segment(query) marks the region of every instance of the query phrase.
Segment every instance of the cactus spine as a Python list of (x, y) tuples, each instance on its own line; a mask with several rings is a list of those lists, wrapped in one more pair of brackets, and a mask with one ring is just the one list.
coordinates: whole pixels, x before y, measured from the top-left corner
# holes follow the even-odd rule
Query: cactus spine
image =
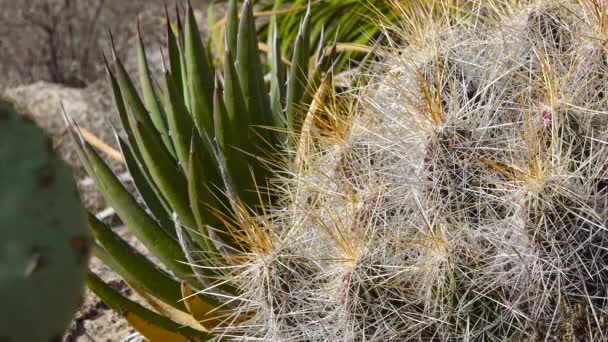
[(608, 279), (608, 102), (606, 86), (607, 64), (605, 6), (597, 1), (466, 1), (460, 10), (434, 2), (416, 1), (401, 4), (404, 26), (387, 33), (395, 46), (382, 50), (382, 61), (371, 66), (369, 83), (362, 88), (347, 115), (335, 116), (336, 108), (330, 108), (314, 119), (318, 122), (339, 121), (341, 129), (329, 132), (320, 126), (310, 130), (309, 140), (317, 142), (295, 159), (303, 161), (285, 180), (285, 209), (278, 210), (268, 226), (267, 242), (241, 271), (245, 311), (258, 313), (244, 328), (245, 334), (265, 340), (324, 341), (338, 340), (355, 341), (484, 341), (565, 339), (603, 341), (607, 339)]

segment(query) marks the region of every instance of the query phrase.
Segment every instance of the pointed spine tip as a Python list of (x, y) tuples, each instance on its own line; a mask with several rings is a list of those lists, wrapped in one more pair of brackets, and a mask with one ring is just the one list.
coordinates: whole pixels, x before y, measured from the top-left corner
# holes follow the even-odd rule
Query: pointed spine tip
[(102, 55), (105, 69), (108, 74), (112, 73), (111, 72), (110, 66), (105, 51), (102, 51)]
[(68, 125), (68, 129), (70, 130), (72, 135), (76, 138), (77, 143), (82, 147), (84, 147), (86, 143), (85, 139), (84, 138), (81, 133), (80, 129), (77, 123), (74, 119), (71, 120), (71, 124), (70, 122), (62, 102), (60, 102), (61, 107), (64, 114), (64, 120), (66, 120), (66, 124)]
[(176, 0), (175, 6), (176, 18), (176, 22), (178, 30), (178, 33), (181, 32), (182, 28), (181, 17), (178, 3)]
[(67, 129), (70, 130), (72, 129), (67, 113), (64, 106), (63, 101), (59, 100), (60, 107), (62, 111), (62, 116)]
[(219, 82), (219, 77), (220, 71), (218, 70), (216, 70), (216, 76), (214, 78), (214, 93), (217, 93), (219, 90), (220, 85)]
[(167, 70), (165, 62), (165, 57), (163, 52), (163, 48), (161, 47), (160, 46), (161, 61), (161, 66), (163, 74), (166, 74), (167, 72)]
[(165, 19), (166, 17), (167, 22), (169, 22), (169, 17), (167, 1), (165, 0), (163, 0), (163, 6), (165, 14)]
[(136, 22), (137, 33), (140, 40), (142, 39), (141, 22), (139, 15), (138, 17), (137, 15)]
[(117, 54), (115, 42), (113, 35), (111, 30), (108, 30), (109, 37), (110, 41), (112, 54), (114, 62), (118, 61), (117, 60)]
[(194, 156), (196, 154), (195, 141), (195, 136), (196, 132), (194, 128), (193, 128), (190, 141), (190, 150), (189, 152), (191, 156)]
[(120, 136), (117, 128), (111, 120), (110, 121), (110, 125), (112, 129), (112, 131), (116, 141), (118, 142), (120, 140)]

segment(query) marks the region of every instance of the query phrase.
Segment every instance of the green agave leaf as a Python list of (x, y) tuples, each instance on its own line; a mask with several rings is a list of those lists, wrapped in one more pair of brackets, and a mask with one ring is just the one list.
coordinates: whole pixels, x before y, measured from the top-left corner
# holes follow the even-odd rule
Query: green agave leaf
[(125, 141), (116, 134), (116, 137), (127, 168), (140, 195), (153, 216), (158, 220), (159, 224), (168, 235), (176, 238), (173, 228), (173, 223), (170, 217), (171, 208), (165, 201), (148, 174), (144, 173), (142, 169), (131, 148)]
[[(180, 51), (178, 44), (178, 39), (171, 26), (169, 15), (165, 2), (165, 11), (166, 29), (167, 43), (169, 54), (169, 62), (171, 73), (173, 77), (175, 85), (178, 85), (178, 90), (183, 99), (185, 98), (184, 94), (184, 90), (182, 86), (183, 82), (182, 73), (182, 59)], [(179, 16), (179, 11), (177, 15)], [(178, 24), (181, 26), (181, 23)]]
[(305, 47), (304, 35), (301, 32), (297, 37), (294, 45), (294, 49), (292, 59), (292, 63), (289, 72), (287, 84), (286, 111), (286, 115), (289, 129), (293, 132), (297, 132), (300, 128), (302, 119), (299, 114), (299, 102), (305, 90), (307, 84), (306, 79), (307, 75), (303, 72), (307, 71), (308, 57), (304, 55)]
[(189, 206), (187, 199), (187, 180), (172, 158), (154, 141), (153, 136), (149, 129), (143, 125), (133, 116), (129, 116), (130, 124), (133, 130), (143, 156), (143, 160), (154, 182), (171, 207), (177, 214), (182, 222), (188, 227), (195, 227), (195, 221)]
[[(136, 303), (121, 295), (112, 288), (106, 284), (97, 276), (90, 272), (87, 278), (87, 285), (89, 289), (97, 295), (100, 299), (114, 310), (119, 313), (126, 316), (130, 314), (136, 315), (150, 324), (175, 333), (184, 337), (184, 341), (192, 340), (197, 341), (204, 341), (212, 339), (214, 336), (210, 333), (197, 330), (183, 326), (164, 317)], [(165, 339), (168, 336), (164, 335)]]
[[(214, 115), (215, 133), (217, 138), (217, 142), (221, 158), (221, 165), (227, 174), (229, 182), (228, 186), (240, 199), (243, 191), (248, 186), (243, 186), (243, 183), (247, 183), (248, 176), (237, 173), (245, 168), (242, 166), (247, 164), (243, 161), (247, 161), (246, 155), (241, 155), (239, 159), (236, 155), (237, 151), (234, 142), (235, 138), (235, 134), (243, 134), (231, 128), (231, 121), (225, 105), (219, 94), (221, 91), (217, 80), (214, 92)], [(229, 62), (230, 55), (227, 51), (227, 69), (230, 69)], [(230, 71), (225, 74), (230, 75)], [(235, 159), (238, 160), (235, 164)]]
[(326, 56), (325, 51), (325, 31), (322, 27), (320, 34), (320, 37), (319, 42), (317, 46), (317, 50), (315, 54), (315, 63), (314, 61), (315, 66), (321, 64), (325, 56)]
[(212, 260), (216, 260), (221, 263), (225, 262), (216, 248), (210, 236), (209, 227), (213, 227), (215, 233), (220, 238), (222, 243), (234, 247), (232, 235), (228, 230), (221, 218), (228, 216), (231, 208), (226, 197), (219, 188), (208, 182), (207, 168), (204, 164), (205, 162), (199, 153), (200, 147), (193, 143), (189, 154), (188, 187), (188, 196), (192, 210), (203, 239), (208, 251), (214, 251), (207, 254)]
[[(303, 55), (308, 59), (310, 55), (311, 33), (312, 29), (311, 24), (311, 16), (312, 18), (311, 9), (311, 4), (309, 0), (307, 10), (302, 23), (301, 28), (303, 36), (303, 40), (304, 44), (302, 45), (303, 49)], [(306, 65), (302, 65), (307, 68), (302, 71), (304, 75), (308, 75), (308, 63), (304, 64)]]
[(226, 44), (227, 50), (234, 55), (237, 51), (238, 25), (239, 25), (237, 4), (237, 0), (229, 0), (229, 6), (227, 14), (226, 40)]
[[(251, 122), (250, 113), (247, 108), (241, 88), (238, 74), (234, 64), (234, 60), (230, 51), (226, 49), (224, 60), (224, 84), (223, 101), (225, 105), (228, 118), (225, 124), (228, 131), (226, 134), (230, 135), (229, 143), (238, 148), (249, 148), (249, 142), (257, 140), (256, 137), (250, 136), (254, 134), (250, 128)], [(216, 108), (214, 101), (214, 111)], [(227, 140), (224, 136), (223, 141)]]
[[(178, 31), (177, 37), (176, 35), (179, 55), (179, 59), (181, 67), (181, 81), (182, 95), (184, 99), (184, 102), (190, 113), (192, 115), (193, 111), (191, 98), (190, 85), (190, 78), (188, 74), (188, 67), (186, 58), (185, 47), (185, 37), (184, 28), (180, 19), (179, 8), (176, 2), (176, 20)], [(174, 75), (180, 74), (175, 70)], [(179, 87), (180, 83), (175, 84)]]
[[(205, 227), (208, 225), (221, 230), (223, 222), (217, 217), (218, 213), (224, 213), (229, 207), (220, 199), (224, 197), (220, 190), (223, 184), (219, 171), (219, 166), (211, 146), (207, 144), (198, 136), (198, 132), (193, 132), (194, 127), (185, 107), (182, 102), (171, 79), (171, 75), (167, 73), (166, 77), (167, 110), (172, 136), (175, 142), (182, 167), (188, 176), (188, 190), (195, 183), (199, 184), (195, 189), (198, 200), (194, 203), (189, 199), (190, 206), (196, 225), (204, 233), (197, 241), (204, 241), (209, 253), (216, 249), (206, 237), (208, 233)], [(193, 181), (189, 165), (192, 152), (191, 144), (196, 146), (196, 158), (193, 166), (195, 181)], [(193, 191), (189, 190), (187, 194), (191, 195)], [(210, 208), (215, 208), (216, 212), (211, 211)], [(202, 200), (204, 207), (200, 205)]]
[[(132, 112), (137, 118), (139, 122), (152, 132), (155, 140), (158, 144), (164, 146), (162, 139), (155, 127), (150, 117), (149, 113), (139, 95), (130, 77), (126, 71), (121, 61), (117, 56), (115, 50), (113, 50), (116, 70), (116, 75), (121, 95), (124, 100), (126, 105), (122, 114), (119, 108), (119, 112), (122, 120), (122, 117), (128, 118), (129, 116), (126, 109), (130, 108)], [(133, 127), (126, 132), (132, 134), (133, 132)], [(128, 120), (122, 124), (128, 123)]]
[[(215, 27), (216, 23), (216, 17), (215, 4), (210, 2), (207, 9), (207, 27), (209, 28), (208, 33), (210, 35), (208, 38), (208, 45), (212, 45), (218, 47), (221, 40), (220, 34), (220, 30), (212, 30), (211, 28)], [(211, 53), (211, 47), (207, 50)]]
[(333, 71), (332, 69), (334, 65), (333, 62), (335, 59), (337, 42), (335, 41), (329, 53), (325, 54), (322, 46), (319, 46), (319, 50), (317, 52), (317, 56), (318, 60), (316, 62), (313, 70), (308, 77), (306, 89), (300, 102), (302, 106), (307, 108), (312, 102), (316, 93), (322, 82), (329, 82), (329, 78)]
[[(271, 74), (270, 99), (270, 103), (273, 116), (273, 126), (278, 127), (288, 127), (283, 109), (285, 104), (285, 76), (285, 67), (283, 66), (281, 49), (280, 44), (280, 37), (275, 19), (273, 30), (272, 52), (269, 55)], [(284, 134), (282, 134), (280, 141), (284, 142)]]
[(174, 148), (167, 129), (166, 118), (156, 91), (153, 85), (149, 69), (139, 21), (137, 22), (138, 37), (138, 69), (143, 96), (146, 107), (149, 111), (150, 118), (156, 129), (159, 133), (162, 140), (168, 152), (173, 156), (175, 156)]
[(190, 111), (193, 115), (194, 121), (199, 133), (203, 137), (208, 136), (209, 139), (213, 139), (212, 101), (211, 95), (213, 90), (213, 74), (202, 42), (194, 15), (192, 7), (188, 5), (185, 33), (185, 59), (188, 78), (190, 97)]
[[(268, 32), (266, 39), (266, 43), (268, 46), (273, 47), (275, 39), (275, 35), (277, 32), (276, 28), (279, 21), (278, 15), (272, 15), (268, 23), (268, 30), (273, 30)], [(283, 0), (278, 0), (273, 2), (271, 9), (274, 12), (282, 9), (283, 5)], [(270, 61), (272, 58), (272, 52), (268, 56)]]
[(186, 107), (172, 76), (169, 72), (165, 72), (164, 92), (165, 104), (168, 122), (172, 140), (175, 147), (179, 163), (185, 173), (188, 169), (188, 163), (190, 144), (190, 136), (194, 126), (192, 119)]
[[(222, 165), (225, 169), (231, 189), (240, 201), (247, 206), (252, 207), (259, 205), (259, 200), (256, 188), (256, 181), (263, 178), (266, 173), (258, 161), (255, 156), (242, 149), (238, 148), (235, 144), (236, 136), (243, 134), (238, 131), (233, 131), (230, 126), (231, 122), (225, 105), (220, 94), (221, 90), (218, 84), (214, 93), (214, 116), (215, 130), (222, 163)], [(251, 153), (256, 153), (253, 148)]]
[[(161, 194), (152, 181), (147, 169), (142, 167), (143, 157), (138, 147), (133, 131), (130, 126), (128, 116), (120, 87), (116, 78), (112, 72), (104, 55), (104, 60), (108, 77), (110, 81), (116, 105), (122, 125), (126, 133), (129, 144), (126, 144), (122, 139), (118, 139), (119, 145), (129, 171), (140, 193), (144, 198), (146, 203), (151, 210), (153, 210), (162, 227), (171, 235), (173, 234), (172, 223), (168, 224), (170, 221), (167, 212), (169, 208)], [(148, 187), (154, 195), (153, 197), (148, 191)], [(161, 202), (160, 206), (155, 202)], [(158, 210), (162, 208), (166, 210)]]
[(304, 11), (304, 5), (306, 5), (309, 0), (294, 0), (290, 6), (291, 10), (288, 15), (283, 16), (279, 26), (283, 32), (285, 32), (284, 37), (288, 37), (283, 41), (282, 50), (286, 51), (289, 49), (291, 42), (295, 41), (294, 36), (295, 38), (299, 34), (301, 23), (301, 18), (297, 13)]
[[(193, 281), (191, 268), (181, 262), (186, 259), (178, 243), (161, 228), (153, 218), (149, 216), (117, 178), (103, 160), (86, 141), (77, 136), (76, 132), (71, 129), (71, 134), (77, 144), (77, 152), (86, 170), (94, 180), (104, 197), (108, 201), (125, 224), (146, 247), (177, 276), (188, 281)], [(195, 281), (193, 286), (197, 286)]]
[(310, 2), (306, 14), (300, 27), (300, 31), (295, 41), (287, 88), (286, 111), (289, 128), (294, 132), (298, 132), (303, 120), (300, 101), (306, 92), (308, 73), (308, 61), (310, 54), (311, 16)]
[(137, 148), (137, 145), (131, 128), (128, 121), (127, 111), (120, 87), (118, 81), (112, 71), (104, 53), (104, 61), (106, 70), (113, 94), (116, 107), (123, 127), (134, 152), (139, 160), (141, 160), (141, 154)]
[[(170, 276), (161, 270), (152, 262), (100, 221), (93, 215), (89, 214), (89, 224), (99, 242), (107, 253), (107, 257), (102, 253), (96, 255), (105, 263), (109, 263), (113, 270), (115, 271), (129, 283), (139, 288), (143, 289), (155, 297), (176, 308), (183, 311), (188, 311), (182, 300), (181, 289), (181, 284)], [(215, 306), (222, 305), (218, 300), (201, 296), (201, 299)]]
[[(252, 113), (251, 120), (251, 124), (255, 126), (268, 126), (272, 125), (272, 115), (264, 81), (263, 68), (260, 59), (260, 55), (258, 50), (257, 35), (255, 28), (251, 3), (249, 0), (246, 0), (243, 6), (239, 28), (237, 43), (237, 69), (240, 79), (242, 93), (249, 113)], [(258, 130), (257, 134), (261, 136), (264, 140), (269, 141), (269, 130)]]

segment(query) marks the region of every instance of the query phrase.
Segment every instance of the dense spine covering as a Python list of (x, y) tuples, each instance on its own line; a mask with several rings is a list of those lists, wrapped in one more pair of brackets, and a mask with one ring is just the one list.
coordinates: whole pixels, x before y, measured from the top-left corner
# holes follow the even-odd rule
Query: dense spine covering
[[(368, 69), (369, 83), (361, 88), (347, 113), (333, 118), (342, 128), (328, 132), (320, 126), (309, 131), (308, 140), (317, 142), (296, 158), (301, 161), (285, 180), (285, 208), (276, 210), (276, 219), (266, 226), (268, 242), (241, 272), (245, 310), (258, 313), (243, 329), (245, 335), (265, 340), (321, 341), (379, 341), (544, 340), (548, 339), (604, 341), (608, 336), (608, 100), (606, 90), (607, 64), (605, 6), (596, 1), (541, 1), (537, 2), (467, 1), (459, 8), (421, 1), (402, 4), (403, 26), (386, 33), (393, 46), (379, 50), (382, 57)], [(328, 108), (315, 120), (328, 122), (336, 111)], [(344, 100), (354, 90), (336, 96)]]

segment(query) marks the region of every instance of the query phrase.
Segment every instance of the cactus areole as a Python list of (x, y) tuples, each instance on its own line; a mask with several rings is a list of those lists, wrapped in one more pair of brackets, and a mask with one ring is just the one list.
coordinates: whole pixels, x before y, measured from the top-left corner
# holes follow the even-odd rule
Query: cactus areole
[(0, 160), (2, 164), (0, 171), (0, 261), (0, 341), (6, 342), (27, 341), (61, 341), (64, 332), (81, 301), (91, 240), (86, 223), (86, 218), (77, 193), (70, 170), (53, 151), (49, 139), (27, 117), (19, 114), (7, 103), (0, 100)]

